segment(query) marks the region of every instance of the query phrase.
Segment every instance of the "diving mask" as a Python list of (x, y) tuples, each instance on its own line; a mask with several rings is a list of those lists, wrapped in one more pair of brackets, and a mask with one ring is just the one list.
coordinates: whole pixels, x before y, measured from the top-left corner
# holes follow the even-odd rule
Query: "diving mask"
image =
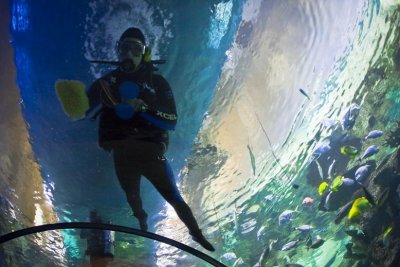
[(128, 56), (136, 56), (143, 55), (145, 52), (145, 46), (142, 42), (134, 40), (122, 40), (117, 43), (117, 51), (119, 55), (123, 57)]

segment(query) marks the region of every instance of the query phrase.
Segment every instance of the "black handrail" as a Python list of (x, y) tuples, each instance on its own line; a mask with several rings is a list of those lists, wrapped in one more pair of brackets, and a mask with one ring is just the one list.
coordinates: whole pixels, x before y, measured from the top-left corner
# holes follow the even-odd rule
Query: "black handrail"
[(140, 230), (128, 227), (117, 225), (100, 223), (80, 222), (70, 222), (68, 223), (62, 223), (48, 224), (37, 226), (27, 228), (19, 230), (0, 236), (0, 244), (7, 242), (16, 238), (31, 234), (52, 230), (67, 229), (91, 229), (108, 230), (125, 233), (131, 234), (151, 239), (162, 242), (180, 249), (197, 257), (217, 267), (227, 267), (227, 266), (218, 261), (204, 253), (201, 252), (193, 248), (174, 240), (153, 233)]

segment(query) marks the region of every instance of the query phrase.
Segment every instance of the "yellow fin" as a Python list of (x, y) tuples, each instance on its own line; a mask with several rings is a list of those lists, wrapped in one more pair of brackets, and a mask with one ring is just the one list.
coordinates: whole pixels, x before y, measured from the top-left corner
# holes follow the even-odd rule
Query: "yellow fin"
[(361, 212), (357, 207), (353, 207), (355, 206), (353, 205), (349, 212), (348, 217), (349, 220), (353, 220), (359, 218), (361, 214)]
[(318, 190), (319, 194), (320, 195), (322, 196), (324, 194), (328, 187), (328, 183), (326, 182), (322, 182), (319, 186)]
[(339, 187), (343, 184), (343, 176), (338, 176), (334, 178), (331, 185), (331, 189), (334, 191), (338, 191)]
[(392, 230), (393, 229), (392, 226), (389, 226), (384, 232), (383, 236), (385, 239)]
[(55, 84), (56, 93), (60, 103), (63, 109), (67, 116), (68, 116), (72, 119), (79, 119), (84, 117), (86, 112), (89, 108), (89, 101), (85, 89), (85, 85), (81, 81), (75, 80), (57, 80)]

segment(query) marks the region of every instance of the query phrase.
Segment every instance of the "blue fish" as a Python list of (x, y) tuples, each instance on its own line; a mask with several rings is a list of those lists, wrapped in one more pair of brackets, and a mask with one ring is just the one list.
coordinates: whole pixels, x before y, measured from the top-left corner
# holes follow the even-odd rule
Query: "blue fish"
[(237, 259), (237, 257), (235, 253), (233, 252), (228, 252), (224, 254), (220, 257), (223, 259), (227, 261), (233, 261)]
[(319, 144), (318, 144), (314, 150), (313, 154), (316, 154), (321, 155), (331, 150), (331, 146), (327, 143), (321, 143)]
[(266, 231), (265, 226), (261, 226), (259, 230), (258, 229), (257, 234), (256, 236), (258, 241), (259, 241), (262, 236), (264, 236)]
[(369, 132), (367, 136), (363, 139), (366, 140), (376, 138), (377, 138), (383, 135), (383, 131), (379, 130), (374, 130), (370, 132)]
[(284, 251), (288, 250), (293, 248), (298, 244), (299, 240), (296, 240), (289, 242), (283, 245), (283, 246), (281, 250)]
[(269, 202), (273, 201), (275, 197), (273, 196), (275, 195), (270, 194), (266, 196), (265, 195), (264, 199)]
[(298, 230), (302, 232), (304, 232), (311, 231), (314, 227), (310, 225), (301, 225), (298, 227), (296, 227), (296, 230)]
[(318, 143), (312, 153), (311, 159), (308, 161), (307, 165), (308, 165), (312, 162), (316, 160), (323, 154), (331, 150), (331, 147), (328, 142), (324, 141), (326, 142), (322, 142)]
[(333, 119), (329, 118), (324, 118), (321, 122), (321, 123), (323, 126), (324, 127), (328, 130), (334, 127), (336, 123), (337, 122)]
[(330, 191), (326, 197), (324, 205), (325, 208), (330, 209), (330, 202), (331, 196), (333, 193), (333, 191)]
[(310, 98), (306, 92), (302, 89), (301, 88), (299, 89), (300, 93), (301, 93), (305, 96), (310, 100)]
[(280, 214), (278, 219), (279, 221), (279, 225), (284, 224), (290, 221), (292, 217), (294, 211), (292, 210), (286, 210), (284, 211)]
[(336, 160), (333, 160), (331, 164), (328, 169), (328, 179), (331, 180), (332, 178), (332, 173)]
[(355, 178), (357, 182), (361, 182), (369, 173), (369, 168), (372, 166), (368, 165), (365, 165), (360, 167), (356, 170), (355, 174)]
[(371, 146), (369, 146), (361, 157), (360, 160), (362, 160), (371, 156), (379, 152), (379, 148), (377, 146), (373, 145)]
[(354, 126), (355, 120), (360, 110), (360, 106), (353, 104), (347, 110), (342, 120), (342, 128), (345, 129), (349, 129)]
[(323, 176), (323, 171), (321, 166), (318, 161), (319, 160), (315, 160), (318, 170), (320, 177), (323, 181), (324, 177)]
[(343, 178), (342, 180), (344, 185), (348, 186), (352, 186), (355, 182), (353, 179), (347, 178)]

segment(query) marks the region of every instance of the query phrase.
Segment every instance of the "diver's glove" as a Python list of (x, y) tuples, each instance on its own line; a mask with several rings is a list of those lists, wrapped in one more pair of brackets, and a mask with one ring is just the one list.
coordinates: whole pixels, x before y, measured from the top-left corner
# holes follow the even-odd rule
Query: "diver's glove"
[(148, 110), (148, 106), (142, 99), (138, 98), (134, 98), (126, 101), (133, 109), (134, 107), (135, 112), (146, 112)]

